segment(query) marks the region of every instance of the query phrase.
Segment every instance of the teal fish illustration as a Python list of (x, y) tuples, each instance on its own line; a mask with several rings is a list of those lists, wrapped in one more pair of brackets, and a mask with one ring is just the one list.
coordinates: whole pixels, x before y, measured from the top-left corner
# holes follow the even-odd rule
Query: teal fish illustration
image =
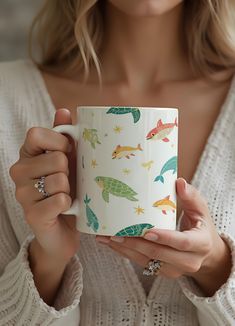
[(150, 224), (145, 223), (143, 224), (138, 224), (129, 226), (116, 233), (115, 236), (140, 236), (144, 235), (145, 232), (149, 229), (153, 228), (154, 226)]
[(164, 179), (163, 174), (167, 172), (168, 171), (172, 170), (173, 172), (173, 174), (175, 174), (177, 170), (177, 156), (175, 156), (171, 158), (165, 163), (160, 172), (160, 176), (159, 174), (154, 180), (155, 181), (162, 181), (160, 182), (164, 183)]
[(140, 110), (138, 108), (124, 107), (112, 107), (105, 113), (109, 114), (110, 113), (118, 115), (131, 113), (133, 117), (134, 123), (137, 123), (139, 121), (140, 117)]
[(90, 203), (91, 199), (86, 195), (84, 199), (84, 202), (86, 206), (86, 212), (87, 222), (87, 226), (92, 228), (94, 232), (98, 232), (97, 231), (99, 227), (99, 224), (98, 219), (95, 214), (89, 206), (88, 204)]
[(85, 141), (89, 141), (93, 149), (95, 149), (96, 144), (101, 144), (98, 138), (97, 131), (97, 129), (90, 129), (84, 128), (83, 134), (83, 138)]
[(110, 177), (98, 176), (95, 179), (96, 182), (100, 187), (103, 191), (102, 192), (102, 196), (105, 202), (109, 203), (109, 195), (110, 193), (115, 196), (119, 197), (123, 197), (131, 201), (139, 201), (134, 196), (138, 194), (131, 188), (126, 184), (116, 179)]

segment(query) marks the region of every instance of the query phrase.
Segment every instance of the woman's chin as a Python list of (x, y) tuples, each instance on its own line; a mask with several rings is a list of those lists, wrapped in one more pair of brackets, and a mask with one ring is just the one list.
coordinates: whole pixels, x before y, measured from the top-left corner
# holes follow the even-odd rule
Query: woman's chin
[(159, 16), (165, 14), (173, 9), (181, 3), (184, 1), (182, 0), (139, 0), (135, 1), (131, 0), (109, 0), (109, 2), (113, 4), (114, 8), (115, 7), (124, 13), (130, 15), (130, 16), (143, 17), (148, 17)]

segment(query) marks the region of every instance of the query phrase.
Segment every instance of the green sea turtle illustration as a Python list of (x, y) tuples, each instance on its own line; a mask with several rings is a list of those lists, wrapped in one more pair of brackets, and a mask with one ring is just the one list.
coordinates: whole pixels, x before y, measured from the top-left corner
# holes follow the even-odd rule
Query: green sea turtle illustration
[(150, 224), (144, 223), (142, 224), (138, 224), (129, 226), (116, 233), (115, 236), (141, 236), (149, 229), (153, 228), (154, 226)]
[(96, 144), (101, 144), (99, 140), (98, 141), (97, 129), (90, 129), (84, 128), (83, 133), (83, 138), (85, 141), (89, 141), (93, 149), (95, 149)]
[(116, 179), (110, 177), (98, 176), (95, 179), (96, 182), (100, 187), (103, 191), (102, 192), (102, 196), (105, 202), (109, 203), (109, 195), (110, 193), (115, 196), (119, 197), (123, 197), (131, 201), (138, 201), (138, 199), (134, 197), (134, 196), (138, 194), (131, 188), (126, 184)]
[(140, 110), (138, 108), (124, 107), (112, 107), (105, 113), (110, 114), (110, 113), (118, 115), (131, 113), (133, 117), (134, 121), (134, 123), (137, 123), (139, 121), (140, 117)]
[(175, 174), (177, 170), (177, 156), (174, 156), (168, 160), (163, 166), (160, 172), (160, 175), (157, 176), (154, 181), (162, 181), (160, 182), (164, 183), (164, 179), (163, 174), (167, 172), (168, 171), (172, 170), (174, 172), (171, 174)]
[(86, 195), (84, 199), (84, 202), (86, 206), (86, 212), (87, 222), (87, 226), (92, 228), (94, 232), (98, 232), (97, 231), (99, 227), (99, 224), (98, 219), (93, 211), (89, 206), (88, 204), (90, 203), (91, 199)]

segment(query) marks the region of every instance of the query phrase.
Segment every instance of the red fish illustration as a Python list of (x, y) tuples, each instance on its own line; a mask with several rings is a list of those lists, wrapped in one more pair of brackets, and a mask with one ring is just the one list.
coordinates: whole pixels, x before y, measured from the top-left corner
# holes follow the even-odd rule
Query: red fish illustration
[(157, 125), (157, 126), (150, 131), (147, 135), (146, 138), (147, 140), (151, 139), (156, 140), (161, 140), (165, 142), (169, 142), (169, 139), (166, 137), (172, 132), (173, 128), (178, 126), (177, 119), (176, 117), (174, 123), (167, 123), (163, 124), (161, 119), (158, 120)]

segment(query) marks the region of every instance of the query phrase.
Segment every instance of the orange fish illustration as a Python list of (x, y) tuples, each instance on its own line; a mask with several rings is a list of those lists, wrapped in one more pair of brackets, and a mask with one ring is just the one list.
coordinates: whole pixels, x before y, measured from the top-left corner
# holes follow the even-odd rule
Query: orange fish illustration
[(161, 119), (158, 120), (157, 125), (157, 126), (150, 131), (147, 135), (146, 138), (147, 140), (152, 139), (157, 140), (161, 140), (165, 142), (169, 142), (169, 139), (166, 137), (172, 132), (173, 128), (178, 126), (177, 119), (176, 117), (174, 123), (167, 123), (163, 124)]
[(139, 151), (143, 151), (140, 144), (139, 143), (137, 147), (125, 146), (120, 146), (119, 144), (113, 152), (112, 155), (112, 159), (120, 159), (124, 157), (126, 157), (128, 159), (131, 157), (129, 156), (134, 156), (136, 155), (132, 152), (139, 150)]
[(162, 209), (162, 213), (166, 215), (167, 214), (166, 211), (171, 211), (171, 209), (174, 213), (176, 209), (176, 206), (174, 202), (170, 200), (170, 195), (168, 196), (163, 199), (156, 201), (153, 205), (153, 207), (156, 207), (160, 209), (161, 211)]

